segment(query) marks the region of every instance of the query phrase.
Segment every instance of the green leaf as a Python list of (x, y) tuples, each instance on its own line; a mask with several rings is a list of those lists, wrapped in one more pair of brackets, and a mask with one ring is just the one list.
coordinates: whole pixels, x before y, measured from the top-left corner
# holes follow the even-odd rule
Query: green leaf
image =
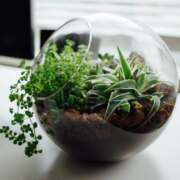
[(126, 101), (137, 99), (136, 98), (132, 92), (129, 92), (121, 93), (117, 91), (118, 92), (114, 92), (113, 95), (112, 100), (115, 101), (123, 101), (121, 100)]
[(124, 80), (125, 79), (124, 72), (123, 72), (121, 64), (118, 64), (113, 73), (114, 74), (118, 76), (119, 80)]
[(64, 95), (64, 93), (62, 89), (59, 91), (60, 96), (60, 100), (61, 104), (63, 104), (65, 100)]
[(91, 105), (91, 108), (94, 109), (106, 103), (107, 99), (106, 101), (106, 98), (102, 92), (102, 91), (95, 90), (91, 89), (88, 93), (88, 102), (92, 104), (93, 102), (93, 105)]
[(120, 61), (124, 75), (126, 79), (131, 79), (132, 77), (131, 70), (129, 65), (127, 61), (124, 57), (120, 49), (119, 48), (118, 46), (117, 48), (119, 55)]
[(122, 111), (129, 113), (130, 111), (130, 107), (131, 109), (129, 102), (127, 101), (125, 101), (121, 103), (119, 107)]
[(102, 74), (98, 75), (94, 75), (89, 77), (88, 80), (89, 81), (93, 84), (96, 84), (94, 85), (99, 84), (105, 84), (109, 85), (113, 83), (118, 81), (117, 77), (115, 75), (111, 74)]
[(109, 86), (109, 85), (101, 83), (97, 84), (96, 83), (93, 87), (94, 90), (100, 91), (104, 92)]
[(16, 123), (23, 124), (24, 120), (24, 114), (20, 113), (15, 113), (14, 116), (14, 120)]
[(112, 82), (110, 79), (106, 79), (101, 77), (95, 79), (91, 79), (90, 82), (93, 84), (98, 84), (98, 83), (110, 85)]
[(123, 111), (128, 112), (130, 111), (130, 103), (129, 105), (128, 101), (122, 100), (124, 99), (117, 101), (116, 101), (112, 98), (115, 97), (116, 97), (116, 92), (112, 92), (109, 99), (107, 107), (105, 114), (105, 120), (108, 120), (109, 118), (117, 108), (121, 108)]
[(27, 115), (30, 119), (31, 118), (33, 117), (33, 113), (31, 111), (27, 110), (26, 112), (25, 110), (26, 117)]
[(112, 99), (114, 95), (114, 92), (112, 92), (109, 99), (107, 107), (104, 118), (106, 119), (104, 120), (108, 120), (111, 115), (115, 110), (116, 108), (120, 106), (121, 102), (116, 103), (118, 102), (113, 102)]
[(70, 94), (67, 100), (68, 104), (71, 106), (73, 106), (75, 104), (76, 100), (76, 96)]
[(160, 83), (160, 82), (157, 81), (159, 80), (152, 80), (148, 82), (147, 81), (146, 87), (140, 92), (144, 93), (150, 89), (154, 87)]
[(99, 75), (99, 77), (103, 77), (102, 78), (111, 80), (113, 82), (117, 82), (118, 80), (116, 76), (112, 74), (101, 74), (103, 75)]
[(105, 90), (107, 91), (111, 92), (109, 91), (120, 90), (127, 90), (127, 91), (131, 89), (133, 89), (137, 91), (136, 86), (136, 82), (133, 80), (124, 80), (120, 81), (111, 85), (110, 87)]
[(142, 93), (143, 93), (157, 85), (159, 82), (156, 76), (155, 76), (151, 74), (144, 73), (140, 75), (139, 75), (136, 82), (137, 86), (137, 89)]
[(148, 122), (155, 114), (159, 109), (160, 105), (160, 98), (159, 97), (154, 95), (154, 96), (151, 97), (151, 101), (153, 102), (151, 109), (147, 115), (147, 118), (146, 116)]
[(151, 120), (151, 119), (156, 113), (159, 109), (161, 101), (160, 102), (160, 97), (159, 97), (155, 95), (144, 95), (139, 98), (146, 99), (147, 99), (151, 101), (152, 101), (152, 106), (147, 115), (145, 119), (147, 119), (141, 124), (139, 125), (142, 126), (147, 123), (147, 122)]
[(17, 96), (15, 95), (17, 94), (11, 94), (10, 93), (9, 98), (11, 102), (15, 101)]

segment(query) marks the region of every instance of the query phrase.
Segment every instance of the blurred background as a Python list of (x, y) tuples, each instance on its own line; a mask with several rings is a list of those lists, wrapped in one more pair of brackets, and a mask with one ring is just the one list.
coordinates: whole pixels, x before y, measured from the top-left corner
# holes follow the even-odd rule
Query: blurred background
[(29, 0), (17, 1), (1, 0), (0, 13), (0, 20), (1, 24), (0, 33), (0, 64), (16, 65), (19, 59), (25, 58), (31, 61), (38, 52), (40, 47), (54, 30), (56, 29), (68, 19), (98, 12), (106, 12), (119, 14), (139, 21), (147, 24), (163, 38), (171, 50), (176, 61), (180, 64), (180, 47), (180, 0)]

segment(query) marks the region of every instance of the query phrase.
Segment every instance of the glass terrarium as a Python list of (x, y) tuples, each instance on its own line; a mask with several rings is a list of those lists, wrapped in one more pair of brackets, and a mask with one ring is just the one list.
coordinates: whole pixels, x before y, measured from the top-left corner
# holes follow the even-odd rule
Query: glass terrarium
[(109, 14), (94, 14), (94, 15), (73, 19), (67, 22), (58, 29), (46, 42), (36, 59), (33, 69), (34, 74), (39, 71), (39, 66), (42, 66), (47, 73), (46, 82), (48, 88), (52, 87), (52, 91), (41, 93), (35, 97), (35, 105), (38, 118), (42, 126), (54, 142), (66, 152), (80, 159), (92, 161), (112, 161), (125, 159), (141, 151), (154, 141), (162, 132), (170, 119), (176, 100), (178, 84), (176, 66), (169, 50), (163, 41), (148, 27), (139, 23), (120, 16)]

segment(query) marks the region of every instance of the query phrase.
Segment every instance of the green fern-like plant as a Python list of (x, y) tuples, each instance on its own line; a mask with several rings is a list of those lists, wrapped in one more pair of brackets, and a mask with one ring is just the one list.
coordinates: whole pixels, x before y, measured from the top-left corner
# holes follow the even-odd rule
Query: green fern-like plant
[(29, 157), (42, 152), (42, 149), (39, 148), (39, 143), (43, 136), (37, 133), (36, 129), (38, 125), (37, 123), (33, 121), (34, 112), (32, 111), (32, 107), (36, 100), (44, 97), (48, 97), (52, 96), (56, 101), (59, 108), (71, 107), (72, 108), (80, 109), (84, 106), (86, 98), (87, 91), (87, 87), (86, 80), (91, 72), (91, 64), (87, 61), (91, 58), (90, 54), (86, 53), (86, 47), (81, 45), (75, 52), (74, 48), (75, 44), (71, 41), (67, 40), (62, 51), (63, 52), (59, 52), (57, 46), (53, 43), (48, 46), (44, 53), (44, 59), (45, 59), (43, 64), (37, 64), (35, 69), (32, 72), (32, 68), (30, 66), (26, 66), (24, 62), (20, 64), (23, 69), (19, 78), (15, 84), (10, 87), (10, 93), (9, 98), (11, 102), (15, 104), (15, 108), (10, 108), (9, 110), (12, 115), (12, 119), (10, 121), (11, 125), (16, 127), (15, 131), (11, 126), (4, 126), (0, 127), (0, 134), (2, 134), (13, 143), (19, 145), (25, 145), (25, 154)]

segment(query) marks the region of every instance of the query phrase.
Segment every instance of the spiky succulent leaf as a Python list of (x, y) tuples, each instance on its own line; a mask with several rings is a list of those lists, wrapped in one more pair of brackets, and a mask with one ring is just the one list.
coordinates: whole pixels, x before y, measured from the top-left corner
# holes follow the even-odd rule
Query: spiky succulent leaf
[(121, 103), (122, 105), (122, 101), (116, 102), (112, 100), (114, 95), (116, 92), (112, 92), (109, 99), (105, 114), (104, 118), (107, 120), (108, 118), (109, 120), (109, 118), (112, 114), (120, 105)]
[(118, 81), (118, 79), (115, 75), (108, 73), (107, 74), (93, 75), (88, 78), (88, 82), (89, 81), (93, 84), (99, 83), (100, 82), (104, 82), (113, 83)]
[(89, 91), (88, 94), (88, 102), (91, 107), (91, 109), (94, 109), (106, 103), (107, 100), (106, 97), (103, 92), (98, 90), (93, 90), (93, 89)]
[(119, 48), (118, 46), (117, 48), (120, 60), (121, 65), (124, 75), (125, 79), (131, 79), (132, 76), (130, 67), (127, 61), (124, 57), (120, 49)]
[(136, 81), (137, 89), (142, 93), (143, 93), (157, 85), (159, 82), (158, 78), (154, 75), (152, 74), (142, 73), (144, 74), (142, 74), (138, 76)]
[(113, 84), (108, 88), (104, 91), (106, 92), (110, 92), (115, 90), (119, 90), (123, 92), (132, 92), (138, 96), (142, 94), (137, 90), (136, 86), (136, 82), (132, 79), (131, 80), (129, 79), (127, 80), (123, 80)]
[(156, 113), (159, 109), (160, 105), (160, 97), (156, 95), (144, 95), (139, 98), (144, 99), (146, 99), (152, 102), (152, 104), (151, 108), (146, 116), (145, 121), (141, 124), (139, 125), (141, 126), (145, 125), (147, 122), (151, 120), (151, 119)]
[(129, 113), (130, 111), (130, 105), (128, 101), (131, 100), (135, 99), (136, 97), (131, 94), (130, 92), (122, 93), (121, 94), (117, 91), (115, 91), (111, 93), (108, 103), (105, 115), (105, 119), (107, 119), (112, 115), (114, 111), (118, 108), (123, 111)]
[(118, 92), (114, 92), (112, 99), (112, 100), (116, 102), (117, 100), (117, 102), (122, 100), (126, 100), (127, 101), (136, 99), (136, 97), (130, 92), (120, 93), (117, 91)]
[(114, 68), (113, 74), (117, 76), (119, 80), (124, 80), (125, 78), (123, 70), (121, 64), (119, 63), (115, 69)]

